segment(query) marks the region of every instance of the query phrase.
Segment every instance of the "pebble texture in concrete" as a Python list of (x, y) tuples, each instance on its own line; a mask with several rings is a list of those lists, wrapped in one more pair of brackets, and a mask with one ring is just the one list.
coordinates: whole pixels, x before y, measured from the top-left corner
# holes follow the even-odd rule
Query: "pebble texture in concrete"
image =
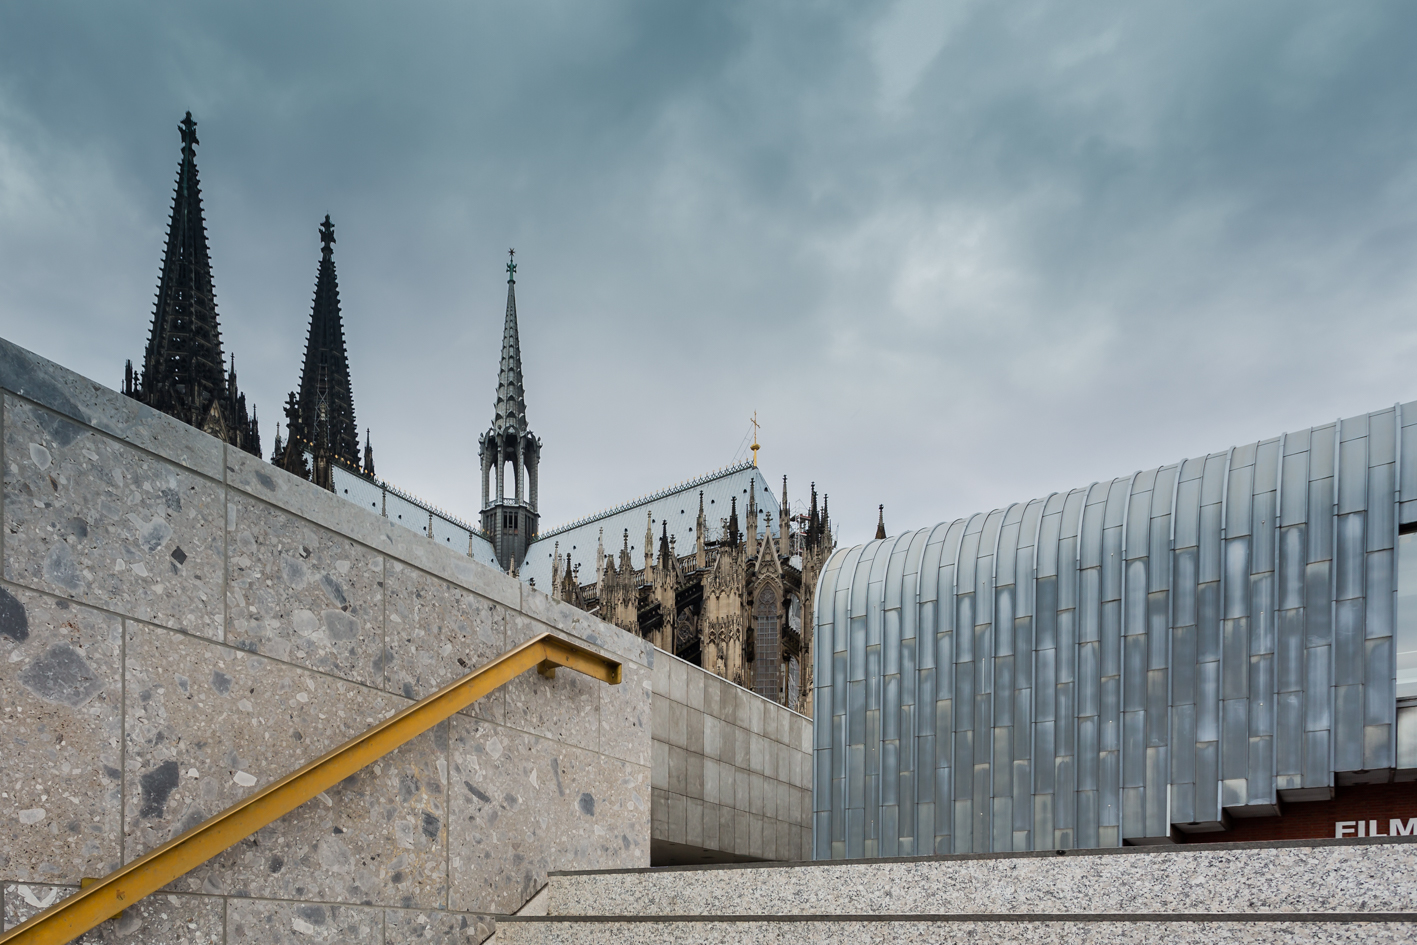
[(862, 921), (828, 920), (808, 922), (739, 921), (651, 922), (580, 921), (563, 923), (511, 919), (499, 926), (498, 945), (688, 945), (793, 945), (800, 943), (850, 942), (856, 945), (1133, 945), (1193, 945), (1256, 945), (1260, 943), (1302, 943), (1306, 945), (1351, 945), (1411, 942), (1417, 929), (1412, 922), (1349, 921), (1345, 922), (1089, 921)]
[(652, 838), (689, 847), (769, 860), (799, 860), (810, 858), (811, 726), (807, 718), (662, 651), (657, 651), (653, 675), (652, 736)]
[(48, 882), (84, 875), (102, 875), (121, 863), (121, 621), (113, 616), (69, 601), (13, 587), (0, 589), (0, 755), (6, 759), (4, 779), (0, 784), (0, 868), (7, 879)]
[(347, 679), (382, 688), (384, 680), (384, 557), (350, 540), (317, 527), (290, 514), (236, 494), (230, 500), (227, 515), (231, 560), (228, 587), (228, 643)]
[(1324, 841), (1313, 845), (1216, 848), (1148, 849), (1125, 853), (1083, 853), (969, 857), (824, 865), (806, 864), (770, 869), (739, 867), (558, 875), (550, 889), (550, 913), (557, 915), (737, 915), (1121, 913), (1417, 912), (1417, 842), (1339, 843)]
[[(627, 686), (611, 687), (563, 669), (553, 681), (530, 673), (180, 879), (150, 903), (188, 902), (226, 914), (225, 926), (171, 925), (173, 941), (480, 942), (556, 869), (648, 866), (651, 648), (637, 638), (558, 604), (512, 579), (0, 339), (0, 460), (4, 475), (0, 597), (0, 747), (7, 755), (7, 776), (0, 780), (0, 881), (10, 922), (31, 906), (21, 889), (64, 889), (137, 857), (531, 636), (553, 629), (622, 659)], [(145, 904), (128, 910), (144, 922), (140, 934), (110, 922), (92, 934), (162, 943), (166, 928)]]
[[(131, 945), (215, 945), (224, 941), (223, 901), (213, 897), (160, 893), (149, 897), (124, 910), (123, 914), (75, 940), (76, 945), (107, 945), (111, 943), (127, 943)], [(77, 891), (76, 887), (7, 883), (3, 885), (4, 907), (4, 926), (7, 930)]]
[(5, 579), (122, 614), (214, 639), (222, 637), (225, 497), (220, 485), (8, 395), (4, 399), (4, 457)]

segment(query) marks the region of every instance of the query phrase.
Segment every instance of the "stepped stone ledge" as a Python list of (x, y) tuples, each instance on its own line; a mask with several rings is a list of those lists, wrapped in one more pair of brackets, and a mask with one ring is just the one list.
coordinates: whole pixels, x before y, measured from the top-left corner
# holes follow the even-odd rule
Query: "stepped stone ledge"
[(1417, 919), (1417, 841), (1417, 837), (1376, 840), (1285, 841), (1251, 844), (1212, 844), (1166, 848), (1148, 847), (1045, 853), (976, 855), (863, 861), (555, 873), (551, 875), (549, 912), (558, 916), (751, 915), (1049, 914), (1140, 915), (1303, 913), (1406, 913)]

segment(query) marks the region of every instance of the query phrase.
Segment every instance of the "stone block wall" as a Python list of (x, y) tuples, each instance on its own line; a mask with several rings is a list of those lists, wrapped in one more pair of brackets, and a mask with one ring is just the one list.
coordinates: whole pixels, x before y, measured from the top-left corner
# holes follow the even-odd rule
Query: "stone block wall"
[(686, 864), (756, 860), (805, 860), (810, 858), (811, 820), (811, 719), (657, 649), (653, 672), (652, 857), (654, 865)]
[(0, 340), (0, 464), (3, 468), (0, 604), (0, 883), (6, 927), (76, 889), (81, 876), (102, 876), (522, 641), (547, 629), (574, 636), (624, 661), (624, 682), (613, 687), (565, 670), (549, 680), (530, 672), (147, 899), (89, 936), (91, 941), (194, 942), (478, 942), (544, 884), (548, 870), (649, 865), (652, 649), (642, 641), (181, 423)]

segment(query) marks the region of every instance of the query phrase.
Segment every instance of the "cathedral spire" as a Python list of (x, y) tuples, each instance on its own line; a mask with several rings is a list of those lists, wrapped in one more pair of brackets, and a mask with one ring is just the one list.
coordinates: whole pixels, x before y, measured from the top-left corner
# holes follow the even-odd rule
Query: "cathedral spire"
[(153, 407), (218, 436), (250, 453), (260, 456), (259, 437), (244, 408), (244, 400), (234, 387), (234, 374), (226, 375), (195, 156), (198, 140), (190, 111), (179, 124), (182, 149), (154, 314), (140, 378), (125, 381), (126, 393)]
[(875, 536), (876, 540), (883, 540), (888, 537), (885, 528), (883, 518), (883, 504), (878, 506), (878, 524)]
[(506, 264), (508, 290), (493, 423), (479, 440), (483, 506), (482, 515), (483, 530), (491, 539), (504, 568), (523, 558), (539, 527), (538, 492), (540, 440), (529, 431), (527, 422), (515, 294), (516, 265), (514, 248)]
[(518, 433), (524, 433), (527, 428), (526, 410), (515, 295), (515, 250), (511, 248), (507, 265), (508, 289), (499, 375), (493, 427), (500, 432), (510, 429)]
[(322, 248), (298, 393), (292, 394), (296, 410), (288, 418), (290, 439), (286, 457), (279, 459), (282, 466), (299, 475), (304, 464), (303, 451), (317, 445), (328, 450), (329, 455), (349, 468), (361, 466), (360, 445), (357, 433), (348, 360), (343, 329), (336, 269), (333, 258), (334, 226), (328, 213), (318, 229)]

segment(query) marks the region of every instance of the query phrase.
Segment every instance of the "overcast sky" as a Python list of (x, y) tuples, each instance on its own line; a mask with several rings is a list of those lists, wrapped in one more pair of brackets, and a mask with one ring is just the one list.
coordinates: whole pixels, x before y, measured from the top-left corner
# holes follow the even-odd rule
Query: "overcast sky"
[(843, 544), (869, 539), (881, 501), (892, 533), (1417, 398), (1417, 3), (1394, 2), (805, 2), (93, 3), (11, 0), (0, 6), (0, 335), (113, 387), (144, 348), (179, 154), (178, 119), (192, 110), (223, 337), (270, 447), (283, 398), (296, 386), (319, 255), (318, 222), (331, 213), (358, 422), (372, 428), (378, 469), (387, 479), (468, 520), (477, 516), (476, 439), (492, 415), (505, 293), (505, 249), (515, 245), (529, 422), (544, 441), (541, 504), (546, 528), (702, 473), (741, 457), (753, 410), (760, 417), (763, 473), (802, 498), (811, 479), (828, 494)]

